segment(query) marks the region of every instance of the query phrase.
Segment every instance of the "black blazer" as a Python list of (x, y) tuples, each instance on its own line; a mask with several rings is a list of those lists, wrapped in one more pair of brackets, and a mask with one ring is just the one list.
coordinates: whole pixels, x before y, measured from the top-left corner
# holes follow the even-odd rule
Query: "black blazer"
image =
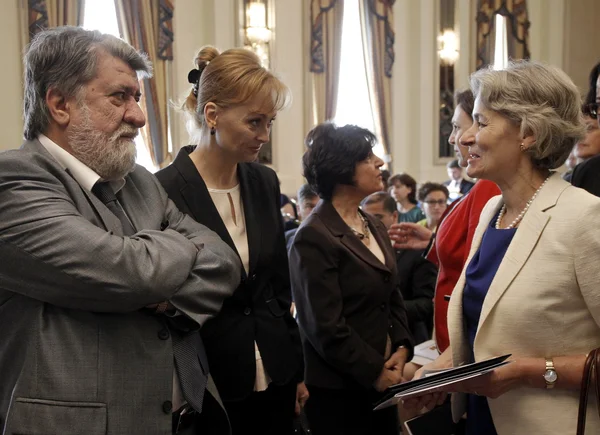
[(572, 185), (578, 187), (582, 188), (594, 195), (600, 197), (600, 156), (594, 156), (588, 160), (577, 165), (574, 169), (570, 180)]
[(396, 250), (396, 262), (399, 280), (399, 285), (406, 307), (408, 322), (415, 344), (431, 339), (433, 330), (433, 300), (438, 271), (437, 266), (422, 256), (422, 251), (418, 250)]
[(395, 255), (383, 224), (370, 215), (366, 215), (372, 235), (377, 241), (385, 257), (385, 264), (381, 263), (351, 231), (329, 201), (322, 200), (296, 233), (290, 252), (290, 269), (294, 299), (296, 304), (305, 357), (305, 383), (319, 387), (337, 389), (370, 389), (383, 368), (387, 335), (391, 338), (393, 351), (400, 345), (406, 345), (412, 351), (412, 341), (407, 321), (405, 307), (397, 283)]
[[(254, 341), (258, 344), (266, 371), (274, 383), (279, 385), (302, 381), (303, 371), (302, 352), (297, 325), (290, 313), (291, 298), (288, 263), (284, 235), (282, 217), (279, 206), (280, 196), (279, 183), (275, 172), (265, 166), (253, 163), (239, 163), (238, 170), (249, 248), (249, 274), (242, 269), (242, 282), (232, 296), (226, 300), (218, 316), (206, 322), (201, 331), (209, 362), (210, 370), (220, 394), (225, 401), (238, 400), (246, 397), (253, 392), (256, 371)], [(195, 146), (188, 146), (181, 149), (174, 162), (156, 174), (169, 196), (182, 211), (214, 231), (237, 253), (235, 246), (212, 200), (203, 180), (189, 156)]]
[[(462, 180), (460, 184), (460, 189), (459, 189), (461, 194), (464, 195), (469, 192), (474, 185), (474, 183), (470, 181), (463, 179)], [(443, 185), (448, 186), (449, 186), (452, 180), (448, 180), (443, 183)]]

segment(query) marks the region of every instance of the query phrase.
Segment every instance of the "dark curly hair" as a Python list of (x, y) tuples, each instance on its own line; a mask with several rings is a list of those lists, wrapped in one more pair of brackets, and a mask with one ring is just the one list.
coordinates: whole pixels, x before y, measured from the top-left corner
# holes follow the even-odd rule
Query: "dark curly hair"
[(584, 105), (595, 103), (596, 99), (596, 86), (598, 77), (600, 74), (600, 62), (594, 66), (590, 72), (589, 79), (589, 89), (584, 101)]
[(376, 143), (376, 136), (368, 130), (354, 125), (347, 125), (339, 127), (332, 123), (327, 122), (317, 126), (308, 133), (305, 142), (307, 149), (302, 158), (304, 175), (310, 185), (320, 198), (327, 200), (331, 200), (336, 185), (354, 185), (355, 169), (357, 164), (368, 158), (372, 153), (372, 148)]
[(424, 202), (426, 198), (429, 194), (433, 192), (438, 191), (442, 192), (446, 197), (447, 200), (449, 196), (449, 192), (446, 186), (442, 185), (442, 184), (430, 182), (426, 182), (419, 187), (418, 194), (418, 198), (420, 202)]

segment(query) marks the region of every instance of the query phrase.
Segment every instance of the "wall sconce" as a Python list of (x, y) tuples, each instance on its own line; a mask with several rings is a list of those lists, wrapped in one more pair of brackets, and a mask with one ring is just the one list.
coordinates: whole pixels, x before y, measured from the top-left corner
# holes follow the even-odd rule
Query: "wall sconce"
[(269, 25), (270, 21), (270, 15), (269, 0), (244, 0), (244, 9), (245, 17), (244, 22), (245, 46), (255, 52), (260, 59), (263, 66), (269, 69), (270, 59), (270, 43), (273, 35)]
[(459, 42), (458, 38), (456, 34), (453, 30), (445, 30), (438, 38), (438, 54), (443, 64), (450, 65), (454, 65), (459, 56)]

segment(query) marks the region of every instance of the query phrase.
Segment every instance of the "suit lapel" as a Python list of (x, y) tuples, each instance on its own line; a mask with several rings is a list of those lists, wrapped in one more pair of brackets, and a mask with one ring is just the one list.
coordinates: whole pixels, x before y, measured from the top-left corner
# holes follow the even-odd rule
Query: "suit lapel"
[(502, 204), (500, 196), (491, 200), (485, 207), (481, 214), (479, 223), (474, 234), (468, 258), (464, 265), (458, 281), (452, 293), (448, 309), (448, 314), (447, 318), (449, 335), (453, 358), (454, 366), (468, 362), (471, 357), (469, 347), (465, 337), (463, 307), (463, 294), (466, 281), (466, 269), (476, 251), (478, 250), (484, 233), (487, 227), (487, 224), (498, 211)]
[[(333, 206), (330, 201), (321, 200), (313, 212), (321, 216), (323, 221), (327, 226), (334, 236), (339, 237), (341, 242), (352, 252), (363, 261), (375, 268), (380, 269), (385, 271), (389, 271), (387, 267), (377, 259), (373, 253), (360, 241), (358, 237), (354, 235), (348, 226), (339, 215)], [(388, 261), (385, 247), (377, 236), (378, 235), (374, 235), (386, 257), (386, 264)], [(375, 227), (370, 223), (370, 231)], [(371, 231), (372, 234), (377, 231)]]
[(94, 210), (107, 231), (112, 231), (115, 235), (123, 236), (123, 231), (121, 223), (117, 217), (94, 195), (85, 189), (78, 183), (69, 170), (61, 166), (56, 160), (37, 139), (32, 141), (27, 141), (23, 144), (22, 149), (29, 150), (45, 155), (55, 163), (57, 167), (66, 172), (72, 180), (72, 181), (87, 199), (90, 205)]
[[(260, 187), (249, 165), (242, 163), (238, 165), (237, 171), (240, 184), (240, 190), (244, 211), (245, 222), (249, 252), (249, 272), (255, 269), (258, 261), (261, 247), (261, 240), (260, 223), (255, 212), (255, 207), (260, 205), (260, 191), (255, 190)], [(270, 230), (275, 231), (275, 229)]]
[[(103, 224), (106, 230), (119, 236), (123, 236), (123, 228), (121, 222), (118, 217), (114, 214), (93, 194), (80, 186), (80, 189), (96, 212)], [(68, 169), (65, 171), (72, 177), (73, 177)], [(134, 224), (134, 228), (138, 228), (135, 223)], [(131, 214), (127, 213), (128, 217)], [(72, 179), (76, 182), (74, 178)]]
[[(386, 268), (393, 271), (396, 261), (395, 252), (391, 244), (390, 240), (386, 237), (384, 237), (381, 231), (385, 231), (382, 224), (367, 214), (363, 212), (363, 214), (368, 220), (371, 233), (374, 237), (384, 255), (384, 259)], [(378, 261), (379, 264), (382, 263)]]
[(237, 253), (237, 250), (231, 237), (213, 202), (207, 187), (204, 181), (189, 156), (189, 153), (195, 148), (192, 146), (188, 146), (181, 149), (173, 163), (182, 179), (182, 186), (180, 192), (193, 218), (198, 222), (204, 225), (217, 233), (223, 241)]
[[(550, 219), (550, 215), (545, 212), (554, 206), (562, 192), (569, 184), (563, 181), (557, 174), (553, 174), (544, 187), (540, 192), (521, 222), (493, 279), (483, 304), (478, 327), (478, 331), (494, 307), (520, 271), (530, 256)], [(495, 213), (486, 220), (481, 224), (488, 224)], [(498, 212), (498, 206), (494, 212)]]
[(152, 215), (147, 203), (144, 199), (144, 197), (132, 180), (131, 177), (127, 177), (125, 186), (117, 194), (119, 202), (125, 211), (136, 231), (149, 227), (148, 223), (143, 221), (143, 217)]
[(387, 270), (387, 267), (377, 259), (373, 253), (352, 233), (346, 233), (341, 236), (341, 242), (351, 251), (362, 260), (370, 265), (375, 268), (383, 270)]

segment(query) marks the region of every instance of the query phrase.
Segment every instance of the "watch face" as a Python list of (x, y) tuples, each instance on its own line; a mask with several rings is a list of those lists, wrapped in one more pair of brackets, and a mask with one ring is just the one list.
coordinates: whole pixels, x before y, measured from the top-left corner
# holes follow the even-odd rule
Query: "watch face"
[(557, 378), (557, 374), (556, 371), (552, 370), (547, 370), (544, 375), (544, 379), (549, 383), (553, 383), (556, 382)]

